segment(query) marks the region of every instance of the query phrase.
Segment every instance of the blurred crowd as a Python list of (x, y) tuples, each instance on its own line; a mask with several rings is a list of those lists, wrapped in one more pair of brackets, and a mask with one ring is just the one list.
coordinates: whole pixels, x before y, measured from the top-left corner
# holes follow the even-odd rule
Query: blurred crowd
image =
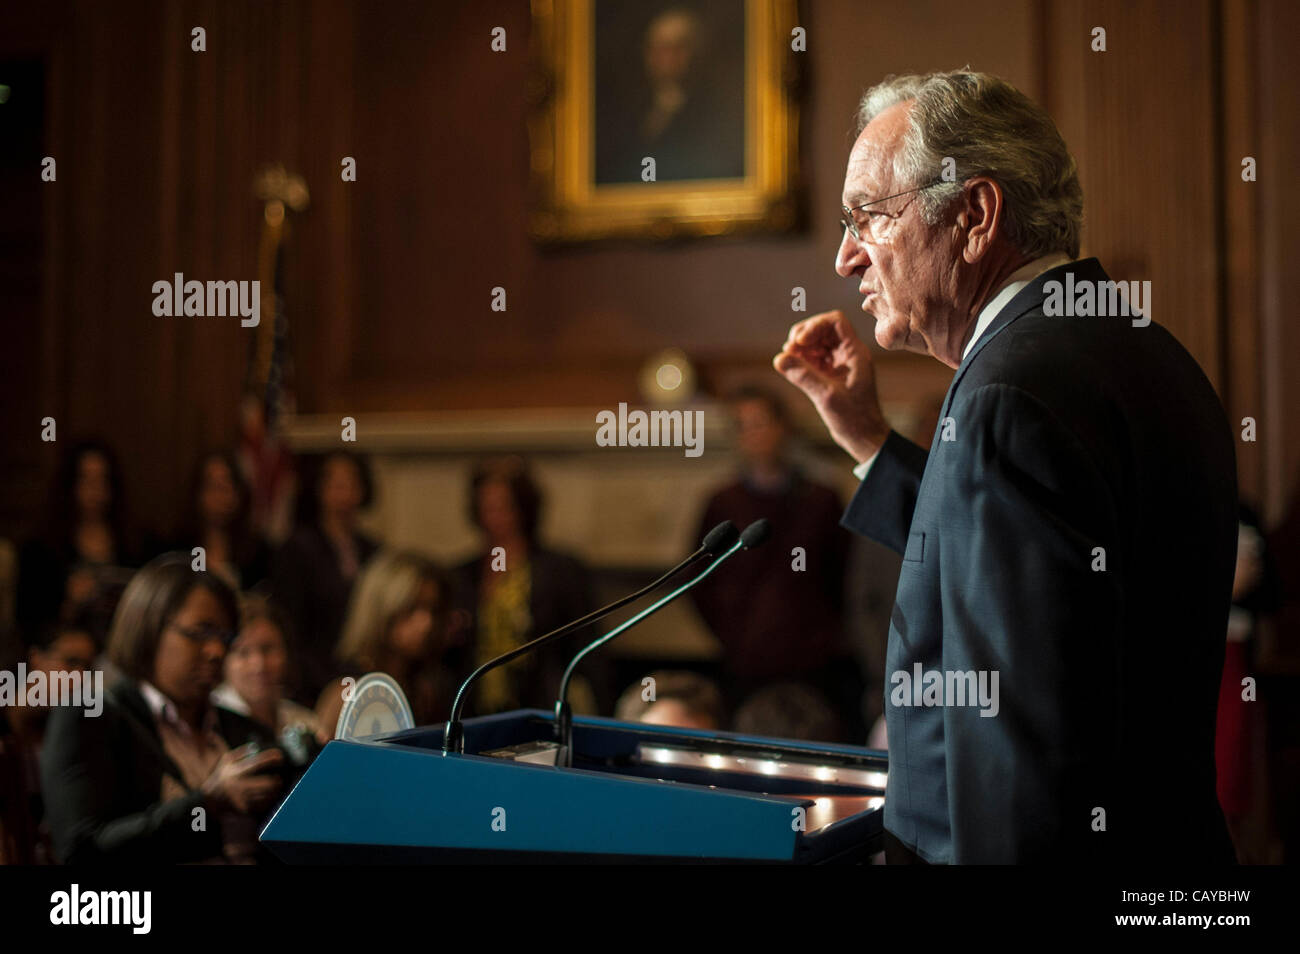
[[(445, 721), (457, 686), (477, 665), (595, 609), (593, 574), (577, 557), (549, 548), (539, 535), (545, 501), (525, 462), (517, 458), (486, 460), (473, 467), (464, 503), (482, 538), (478, 554), (456, 566), (442, 566), (420, 554), (386, 547), (362, 530), (359, 518), (376, 494), (367, 459), (345, 450), (297, 460), (297, 515), (291, 530), (276, 529), (271, 507), (258, 505), (258, 472), (233, 452), (213, 451), (195, 461), (184, 520), (169, 532), (147, 534), (125, 514), (124, 474), (110, 445), (91, 439), (66, 448), (44, 521), (20, 546), (14, 608), (16, 649), (0, 670), (104, 673), (103, 713), (88, 719), (78, 707), (0, 705), (0, 863), (152, 862), (241, 863), (270, 861), (256, 841), (260, 826), (336, 730), (349, 678), (383, 671), (403, 688), (418, 726)], [(716, 663), (632, 674), (597, 654), (569, 693), (575, 711), (657, 724), (886, 748), (880, 709), (880, 672), (855, 651), (845, 625), (856, 584), (839, 495), (790, 462), (791, 423), (779, 398), (760, 390), (743, 390), (732, 397), (740, 469), (734, 480), (710, 496), (699, 518), (699, 537), (723, 519), (744, 526), (762, 516), (773, 524), (771, 541), (693, 591), (694, 604), (721, 648)], [(1244, 813), (1249, 797), (1250, 715), (1233, 689), (1249, 669), (1252, 620), (1276, 601), (1276, 587), (1253, 515), (1243, 512), (1242, 544), (1220, 718), (1220, 796), (1227, 814)], [(527, 707), (550, 709), (571, 647), (562, 652), (534, 653), (488, 673), (469, 698), (466, 716)]]

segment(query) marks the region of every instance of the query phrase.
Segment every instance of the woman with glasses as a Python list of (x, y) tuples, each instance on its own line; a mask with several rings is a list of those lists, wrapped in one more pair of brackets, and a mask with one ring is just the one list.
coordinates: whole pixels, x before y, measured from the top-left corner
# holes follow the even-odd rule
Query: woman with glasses
[(42, 756), (42, 781), (57, 860), (66, 863), (233, 863), (253, 861), (258, 823), (281, 789), (277, 768), (283, 756), (275, 750), (252, 754), (259, 745), (273, 743), (249, 718), (212, 706), (208, 697), (221, 678), (222, 664), (238, 617), (235, 593), (219, 576), (191, 569), (189, 554), (169, 554), (152, 561), (131, 579), (115, 612), (106, 653), (126, 677), (105, 692), (100, 715), (69, 705), (52, 713)]

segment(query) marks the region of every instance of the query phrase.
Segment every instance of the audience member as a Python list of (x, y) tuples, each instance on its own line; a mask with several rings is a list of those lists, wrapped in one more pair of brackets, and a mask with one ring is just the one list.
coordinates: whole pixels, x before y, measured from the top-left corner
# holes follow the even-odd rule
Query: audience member
[[(54, 861), (48, 827), (44, 822), (44, 808), (40, 785), (39, 758), (47, 721), (54, 701), (47, 694), (41, 704), (36, 704), (23, 693), (12, 706), (0, 707), (0, 864), (48, 864)], [(29, 649), (26, 662), (28, 676), (43, 672), (47, 688), (56, 673), (81, 673), (84, 680), (92, 667), (97, 650), (87, 624), (75, 620), (45, 626)]]
[[(451, 703), (452, 677), (443, 664), (451, 589), (442, 572), (429, 560), (413, 553), (380, 551), (363, 570), (352, 597), (336, 656), (345, 676), (356, 678), (371, 672), (384, 672), (395, 680), (406, 695), (418, 726), (445, 719)], [(344, 684), (341, 678), (333, 680), (321, 693), (316, 710), (319, 725), (332, 736), (342, 707)]]
[[(736, 732), (744, 734), (806, 741), (837, 742), (843, 738), (843, 730), (835, 711), (820, 693), (808, 686), (800, 683), (785, 683), (771, 685), (755, 693), (744, 702), (737, 711), (733, 727)], [(855, 744), (862, 744), (860, 737)]]
[[(239, 630), (225, 658), (224, 671), (225, 679), (212, 693), (212, 703), (253, 720), (270, 735), (276, 738), (296, 763), (293, 753), (305, 746), (307, 753), (314, 754), (333, 734), (322, 729), (314, 711), (284, 697), (290, 670), (288, 625), (283, 613), (265, 597), (249, 596), (242, 603)], [(311, 739), (300, 738), (305, 731)]]
[(860, 742), (866, 733), (863, 711), (864, 678), (850, 648), (844, 623), (846, 562), (851, 536), (839, 526), (842, 505), (836, 492), (807, 478), (787, 458), (790, 429), (785, 408), (778, 397), (758, 388), (739, 391), (733, 400), (742, 470), (738, 478), (712, 496), (702, 515), (698, 537), (724, 519), (743, 527), (763, 516), (771, 522), (769, 543), (700, 583), (692, 592), (698, 610), (723, 647), (723, 688), (731, 705), (773, 682), (800, 681), (820, 690), (835, 707), (849, 735), (843, 740)]
[(640, 682), (628, 687), (619, 698), (615, 707), (615, 718), (649, 724), (706, 730), (719, 730), (725, 724), (724, 705), (721, 691), (714, 682), (694, 672), (666, 670), (652, 673)]
[[(468, 509), (472, 520), (484, 535), (485, 548), (480, 555), (456, 568), (459, 608), (469, 621), (469, 646), (463, 672), (590, 612), (593, 607), (588, 569), (576, 558), (545, 548), (538, 539), (543, 497), (521, 460), (511, 459), (481, 463), (471, 475)], [(547, 647), (487, 673), (476, 685), (466, 707), (466, 712), (491, 713), (522, 707), (552, 708), (562, 672), (573, 649), (569, 645)], [(591, 713), (597, 709), (594, 687), (608, 687), (607, 662), (593, 658), (571, 682), (569, 699), (575, 713)]]
[(196, 546), (204, 547), (206, 569), (221, 576), (238, 590), (250, 589), (267, 577), (270, 567), (270, 549), (265, 539), (253, 529), (250, 516), (250, 489), (234, 457), (229, 451), (213, 451), (199, 457), (192, 474), (188, 500), (189, 512), (172, 549), (189, 552)]
[[(41, 777), (56, 857), (61, 862), (167, 863), (172, 862), (248, 862), (254, 857), (258, 824), (282, 786), (274, 772), (283, 758), (277, 750), (250, 755), (252, 745), (271, 744), (255, 722), (209, 704), (237, 618), (236, 595), (219, 576), (191, 569), (188, 553), (160, 556), (137, 573), (122, 596), (109, 634), (108, 654), (126, 677), (105, 692), (99, 717), (88, 717), (80, 707), (57, 707), (50, 717), (41, 758)], [(194, 825), (197, 809), (203, 809), (206, 825)]]
[(287, 613), (297, 644), (290, 648), (298, 666), (298, 681), (292, 696), (304, 705), (313, 703), (334, 674), (333, 648), (337, 645), (353, 584), (362, 567), (378, 549), (378, 544), (358, 528), (358, 512), (372, 503), (373, 491), (369, 468), (363, 457), (339, 450), (305, 468), (301, 513), (302, 523), (274, 558), (272, 596)]
[(1258, 617), (1271, 612), (1280, 605), (1280, 584), (1261, 531), (1259, 517), (1244, 503), (1240, 508), (1238, 544), (1216, 726), (1216, 784), (1219, 801), (1239, 856), (1243, 847), (1243, 822), (1252, 807), (1252, 784), (1258, 770), (1255, 741), (1260, 735), (1262, 720), (1256, 720), (1257, 701), (1244, 699), (1246, 678), (1254, 678), (1255, 631)]
[(117, 598), (138, 558), (138, 546), (128, 530), (122, 478), (115, 454), (107, 444), (93, 439), (72, 444), (61, 458), (43, 530), (27, 542), (20, 551), (15, 613), (20, 629), (30, 641), (47, 625), (81, 616), (87, 618), (96, 638), (103, 638)]

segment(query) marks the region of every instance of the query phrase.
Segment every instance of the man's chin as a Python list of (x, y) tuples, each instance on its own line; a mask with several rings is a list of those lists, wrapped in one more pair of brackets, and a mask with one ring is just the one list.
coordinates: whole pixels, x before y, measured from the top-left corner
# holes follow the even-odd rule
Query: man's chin
[(906, 349), (906, 334), (900, 334), (885, 321), (872, 315), (876, 322), (874, 333), (875, 340), (883, 349), (892, 351)]

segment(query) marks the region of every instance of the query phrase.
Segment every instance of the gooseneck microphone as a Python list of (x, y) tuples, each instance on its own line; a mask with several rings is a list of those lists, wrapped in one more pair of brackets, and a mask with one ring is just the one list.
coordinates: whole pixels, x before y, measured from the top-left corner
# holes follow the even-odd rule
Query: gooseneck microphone
[(462, 752), (464, 745), (461, 715), (468, 690), (483, 674), (545, 644), (565, 636), (582, 627), (595, 622), (653, 591), (691, 564), (704, 557), (712, 557), (730, 547), (734, 550), (737, 539), (741, 536), (731, 521), (723, 521), (708, 533), (696, 551), (650, 584), (631, 594), (483, 663), (468, 676), (457, 692), (444, 732), (443, 753)]
[(734, 543), (697, 575), (598, 639), (589, 644), (574, 656), (563, 675), (555, 707), (555, 733), (564, 766), (572, 766), (572, 712), (567, 700), (569, 684), (578, 664), (589, 654), (664, 607), (707, 578), (714, 570), (738, 551), (752, 549), (763, 543), (770, 534), (770, 522), (765, 518), (760, 518), (748, 526)]

